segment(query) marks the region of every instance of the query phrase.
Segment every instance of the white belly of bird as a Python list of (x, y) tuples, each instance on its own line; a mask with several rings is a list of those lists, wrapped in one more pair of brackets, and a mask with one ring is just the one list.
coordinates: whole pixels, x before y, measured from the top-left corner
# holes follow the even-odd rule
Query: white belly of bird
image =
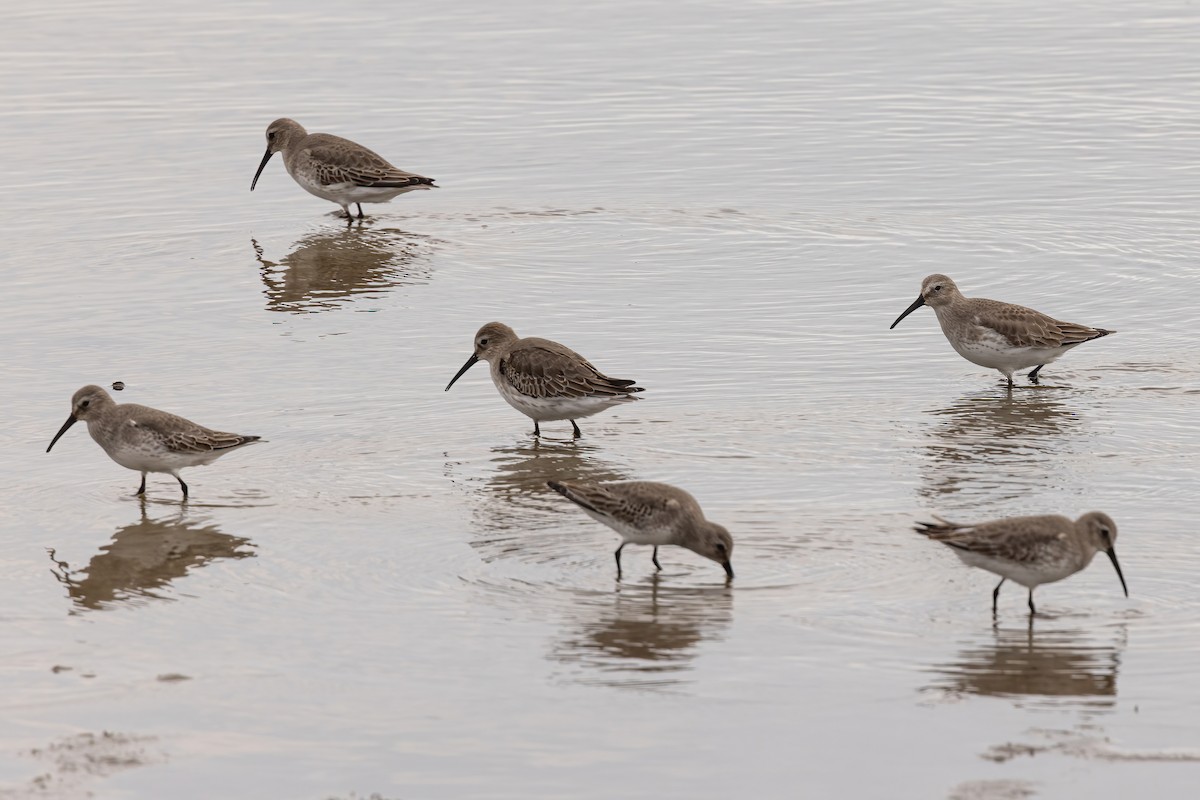
[(173, 451), (164, 446), (161, 438), (150, 432), (131, 424), (123, 426), (115, 431), (106, 431), (94, 428), (89, 420), (88, 430), (94, 440), (101, 446), (113, 461), (125, 468), (141, 472), (174, 473), (179, 469), (208, 464), (230, 450), (228, 449), (190, 453)]
[(199, 453), (178, 453), (154, 446), (133, 446), (124, 445), (105, 450), (117, 464), (132, 470), (148, 472), (173, 473), (183, 468), (205, 465), (222, 455), (225, 451), (214, 451)]
[(989, 328), (976, 326), (975, 330), (979, 333), (978, 339), (957, 341), (953, 339), (948, 339), (956, 351), (963, 357), (974, 364), (997, 370), (1008, 375), (1020, 370), (1052, 362), (1062, 355), (1069, 348), (1061, 347), (1047, 348), (1014, 346), (1003, 336)]
[(536, 398), (525, 395), (515, 390), (503, 377), (493, 378), (497, 389), (505, 401), (521, 413), (538, 422), (547, 421), (572, 420), (588, 417), (615, 405), (631, 401), (637, 398), (628, 395), (610, 396), (560, 397)]
[(645, 528), (632, 525), (610, 516), (583, 508), (588, 515), (611, 528), (619, 534), (624, 542), (640, 545), (648, 545), (661, 546), (674, 543), (673, 529), (666, 527)]
[(969, 551), (955, 549), (955, 553), (965, 564), (983, 569), (1013, 581), (1030, 589), (1042, 584), (1054, 582), (1066, 578), (1083, 568), (1072, 559), (1058, 559), (1027, 563), (995, 558)]

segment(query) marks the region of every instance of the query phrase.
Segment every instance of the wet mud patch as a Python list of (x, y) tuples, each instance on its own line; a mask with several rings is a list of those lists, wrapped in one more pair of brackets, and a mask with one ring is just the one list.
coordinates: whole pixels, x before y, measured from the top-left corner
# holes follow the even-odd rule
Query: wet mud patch
[(948, 800), (1022, 800), (1026, 798), (1033, 797), (1036, 793), (1031, 783), (1025, 781), (1011, 780), (980, 780), (966, 782), (955, 787), (948, 796)]
[(66, 737), (45, 747), (31, 749), (23, 753), (47, 765), (46, 771), (35, 776), (22, 786), (0, 788), (0, 800), (21, 800), (25, 798), (73, 798), (94, 796), (87, 786), (95, 781), (132, 768), (163, 763), (167, 760), (165, 754), (152, 746), (157, 738), (105, 731), (98, 734), (88, 732)]
[(980, 757), (1000, 764), (1022, 756), (1033, 756), (1045, 753), (1056, 753), (1087, 760), (1110, 762), (1159, 762), (1200, 763), (1200, 748), (1192, 747), (1141, 750), (1126, 748), (1116, 745), (1098, 729), (1086, 727), (1075, 730), (1034, 729), (1030, 731), (1035, 741), (1029, 742), (1011, 742), (991, 747)]

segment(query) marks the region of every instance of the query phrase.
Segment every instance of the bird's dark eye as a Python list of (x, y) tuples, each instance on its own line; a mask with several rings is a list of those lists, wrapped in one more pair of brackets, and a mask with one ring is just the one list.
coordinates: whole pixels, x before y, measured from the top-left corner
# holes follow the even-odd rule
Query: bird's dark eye
[(724, 543), (722, 543), (718, 542), (716, 545), (716, 549), (720, 552), (724, 553), (726, 551), (726, 547)]
[(86, 408), (90, 405), (90, 400), (83, 400), (80, 404), (81, 409), (82, 408)]
[(276, 132), (272, 131), (267, 133), (267, 137), (269, 141), (270, 140), (272, 139), (276, 136)]
[(939, 285), (934, 285), (936, 286), (932, 287), (932, 292), (937, 292), (941, 290), (943, 286)]
[(487, 345), (489, 340), (485, 337), (486, 338), (482, 338), (478, 341), (480, 346), (485, 346)]
[(1111, 536), (1110, 531), (1107, 527), (1101, 527), (1100, 532), (1101, 536), (1107, 539)]

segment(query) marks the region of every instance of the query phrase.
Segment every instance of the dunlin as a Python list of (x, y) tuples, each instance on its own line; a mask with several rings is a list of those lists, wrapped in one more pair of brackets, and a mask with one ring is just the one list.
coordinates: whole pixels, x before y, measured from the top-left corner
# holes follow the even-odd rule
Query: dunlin
[(733, 548), (733, 538), (723, 526), (707, 521), (697, 501), (686, 491), (663, 483), (636, 481), (604, 483), (581, 483), (549, 481), (548, 486), (582, 508), (588, 515), (621, 534), (622, 542), (615, 552), (618, 580), (621, 576), (621, 552), (628, 543), (654, 546), (652, 561), (657, 569), (662, 570), (657, 557), (659, 546), (672, 545), (684, 547), (721, 564), (731, 581), (734, 575), (730, 560)]
[(951, 279), (940, 274), (925, 277), (919, 297), (891, 324), (890, 329), (919, 307), (927, 305), (934, 309), (944, 334), (954, 349), (967, 360), (981, 366), (998, 370), (1007, 377), (1009, 386), (1013, 386), (1013, 375), (1017, 370), (1034, 367), (1027, 377), (1036, 385), (1039, 371), (1046, 365), (1081, 343), (1105, 336), (1115, 331), (1059, 321), (1027, 307), (981, 298), (965, 298)]
[(141, 472), (141, 482), (137, 495), (145, 494), (147, 472), (169, 473), (177, 479), (182, 489), (184, 499), (188, 498), (188, 486), (179, 475), (179, 470), (188, 467), (206, 465), (228, 452), (260, 439), (260, 436), (246, 436), (212, 430), (170, 413), (136, 404), (117, 404), (103, 388), (92, 384), (78, 390), (71, 400), (72, 412), (47, 448), (47, 453), (70, 427), (80, 420), (86, 421), (90, 435), (116, 463), (129, 469)]
[(481, 359), (490, 362), (492, 379), (503, 399), (516, 409), (535, 421), (534, 435), (540, 435), (540, 421), (571, 420), (574, 438), (582, 435), (575, 420), (595, 414), (611, 406), (636, 400), (632, 393), (644, 391), (634, 380), (610, 378), (603, 374), (582, 356), (557, 342), (536, 338), (519, 338), (511, 328), (498, 322), (483, 325), (474, 338), (474, 352), (446, 387), (446, 392), (472, 366)]
[(1063, 579), (1084, 569), (1099, 550), (1105, 552), (1112, 562), (1127, 597), (1128, 591), (1114, 548), (1118, 529), (1112, 519), (1102, 512), (1094, 511), (1084, 514), (1075, 521), (1060, 515), (1028, 516), (1007, 518), (974, 525), (957, 524), (940, 519), (935, 523), (920, 522), (915, 529), (930, 538), (950, 546), (964, 563), (987, 570), (1002, 577), (993, 594), (993, 613), (996, 612), (999, 591), (1005, 580), (1011, 579), (1029, 590), (1028, 603), (1031, 614), (1036, 613), (1032, 595), (1035, 587)]
[(271, 122), (266, 131), (267, 149), (251, 185), (252, 192), (261, 173), (274, 153), (282, 152), (286, 170), (300, 186), (313, 195), (336, 203), (341, 206), (348, 220), (352, 216), (349, 207), (352, 203), (357, 205), (359, 219), (364, 218), (361, 203), (384, 203), (405, 192), (435, 188), (433, 179), (398, 169), (373, 151), (352, 141), (328, 134), (310, 134), (298, 123), (286, 117)]

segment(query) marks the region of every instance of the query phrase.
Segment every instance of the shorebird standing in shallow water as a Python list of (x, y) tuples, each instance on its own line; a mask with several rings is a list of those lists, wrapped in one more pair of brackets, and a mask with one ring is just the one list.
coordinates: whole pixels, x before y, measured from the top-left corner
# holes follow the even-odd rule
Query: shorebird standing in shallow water
[(145, 494), (147, 472), (168, 473), (175, 477), (181, 486), (184, 499), (188, 498), (188, 486), (179, 475), (179, 470), (188, 467), (206, 465), (224, 454), (261, 438), (211, 430), (176, 415), (137, 404), (117, 404), (103, 387), (88, 385), (78, 390), (72, 398), (70, 415), (47, 448), (47, 453), (70, 427), (80, 420), (86, 421), (90, 435), (116, 463), (129, 469), (141, 472), (141, 483), (136, 495)]
[(359, 220), (364, 217), (361, 203), (384, 203), (405, 192), (435, 188), (433, 179), (398, 169), (373, 151), (352, 141), (332, 135), (320, 133), (310, 134), (298, 123), (290, 119), (282, 118), (271, 123), (266, 130), (267, 149), (252, 182), (251, 191), (255, 188), (259, 176), (274, 153), (282, 152), (286, 170), (301, 187), (312, 194), (340, 205), (347, 219), (352, 219), (349, 204), (357, 204)]
[(575, 439), (582, 435), (575, 420), (595, 414), (612, 406), (637, 400), (632, 394), (643, 391), (634, 380), (610, 378), (600, 372), (582, 356), (557, 342), (536, 338), (519, 338), (511, 328), (499, 322), (491, 322), (481, 328), (474, 338), (474, 352), (445, 388), (446, 392), (472, 366), (481, 359), (490, 362), (492, 379), (502, 398), (513, 407), (535, 421), (534, 435), (540, 435), (540, 421), (571, 420)]
[(1031, 615), (1037, 614), (1032, 598), (1034, 587), (1063, 579), (1084, 569), (1099, 550), (1105, 552), (1115, 568), (1126, 596), (1128, 591), (1114, 548), (1117, 531), (1114, 521), (1102, 512), (1095, 511), (1084, 514), (1075, 521), (1059, 515), (1012, 517), (974, 525), (958, 524), (939, 519), (936, 523), (919, 522), (914, 529), (930, 538), (950, 546), (964, 563), (987, 570), (1002, 577), (993, 594), (993, 613), (996, 614), (999, 591), (1005, 580), (1011, 579), (1029, 589), (1028, 604)]
[(1043, 367), (1079, 344), (1111, 334), (1115, 331), (1059, 321), (1027, 307), (981, 298), (965, 298), (951, 279), (942, 274), (933, 274), (924, 279), (919, 297), (891, 324), (890, 329), (923, 304), (933, 308), (946, 338), (959, 354), (972, 363), (997, 370), (1006, 376), (1009, 388), (1013, 386), (1013, 373), (1021, 369), (1035, 367), (1028, 375), (1031, 383), (1038, 384), (1038, 373)]
[(735, 576), (730, 562), (733, 546), (732, 537), (723, 526), (707, 521), (698, 503), (688, 492), (668, 484), (639, 481), (601, 483), (592, 484), (549, 481), (548, 486), (582, 508), (588, 515), (621, 534), (622, 542), (615, 552), (618, 580), (621, 576), (621, 552), (628, 543), (654, 546), (652, 560), (657, 570), (662, 570), (658, 560), (658, 546), (673, 545), (684, 547), (721, 564), (730, 580)]

